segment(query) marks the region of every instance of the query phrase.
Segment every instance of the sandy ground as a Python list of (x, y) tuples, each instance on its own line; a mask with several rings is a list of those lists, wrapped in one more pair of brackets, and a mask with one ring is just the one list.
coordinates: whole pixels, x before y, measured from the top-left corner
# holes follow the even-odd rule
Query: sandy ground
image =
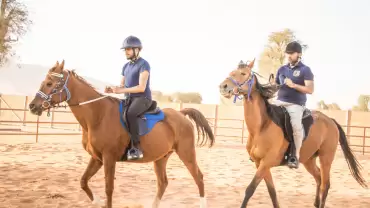
[[(77, 136), (72, 139), (55, 138), (41, 139), (39, 144), (33, 143), (34, 137), (27, 138), (28, 142), (15, 136), (0, 136), (0, 208), (94, 208), (86, 195), (80, 188), (79, 180), (87, 165), (89, 157), (80, 144)], [(199, 164), (204, 175), (208, 207), (213, 208), (233, 208), (240, 207), (246, 186), (250, 183), (255, 171), (254, 165), (248, 160), (248, 156), (243, 147), (236, 149), (215, 147), (211, 149), (203, 148), (197, 150)], [(140, 204), (146, 207), (151, 207), (151, 203), (156, 191), (156, 180), (152, 164), (132, 164), (118, 163), (116, 175), (114, 195), (114, 207), (124, 208), (128, 204)], [(281, 206), (292, 208), (313, 207), (315, 188), (315, 181), (305, 170), (303, 166), (298, 170), (291, 170), (285, 167), (273, 168), (273, 176)], [(327, 207), (359, 207), (363, 208), (370, 207), (370, 191), (359, 186), (351, 176), (342, 154), (338, 154), (332, 167), (332, 183), (327, 202)], [(187, 170), (179, 160), (176, 154), (173, 154), (168, 164), (168, 171), (169, 185), (162, 200), (161, 207), (192, 208), (199, 207), (198, 189)], [(249, 207), (263, 208), (272, 206), (265, 184), (261, 182), (250, 202)], [(92, 179), (89, 184), (95, 194), (105, 198), (103, 169), (101, 169)], [(364, 168), (363, 174), (369, 183), (370, 180), (370, 156), (357, 155)]]

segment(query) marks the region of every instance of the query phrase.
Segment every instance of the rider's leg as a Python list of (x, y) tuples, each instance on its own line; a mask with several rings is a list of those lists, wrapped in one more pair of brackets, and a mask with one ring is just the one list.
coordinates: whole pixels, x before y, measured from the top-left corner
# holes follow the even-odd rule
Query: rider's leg
[(296, 148), (296, 161), (295, 161), (291, 164), (293, 168), (298, 168), (299, 163), (299, 159), (300, 151), (302, 144), (304, 136), (304, 129), (302, 123), (302, 119), (304, 108), (303, 106), (293, 104), (286, 107), (289, 114), (291, 118), (291, 122), (293, 130), (294, 141)]
[(136, 149), (131, 149), (128, 153), (128, 160), (133, 159), (139, 159), (143, 157), (143, 153), (139, 147), (139, 130), (138, 121), (137, 119), (139, 115), (143, 113), (149, 108), (151, 104), (151, 100), (148, 99), (144, 97), (135, 97), (131, 98), (131, 103), (128, 109), (127, 114), (127, 119), (129, 123), (129, 128), (131, 136), (132, 141), (135, 148)]

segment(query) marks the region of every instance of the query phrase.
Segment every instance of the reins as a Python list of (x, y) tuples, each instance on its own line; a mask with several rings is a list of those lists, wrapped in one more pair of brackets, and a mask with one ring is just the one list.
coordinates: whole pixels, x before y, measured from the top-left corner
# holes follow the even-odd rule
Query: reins
[[(80, 106), (94, 102), (105, 98), (108, 97), (107, 95), (103, 96), (90, 100), (79, 103), (73, 104), (68, 104), (68, 102), (71, 98), (71, 94), (70, 91), (67, 86), (70, 76), (70, 71), (66, 69), (67, 73), (67, 76), (64, 81), (64, 75), (62, 71), (62, 73), (58, 73), (52, 72), (47, 75), (54, 77), (59, 78), (55, 88), (53, 89), (51, 94), (48, 95), (43, 92), (40, 89), (36, 94), (36, 96), (40, 97), (45, 100), (42, 104), (43, 108), (48, 110), (47, 113), (48, 118), (50, 115), (50, 109), (64, 107), (64, 108), (69, 107)], [(59, 95), (59, 102), (57, 103), (53, 103), (51, 98), (55, 95)], [(62, 93), (66, 91), (66, 100), (62, 101)], [(66, 101), (67, 105), (61, 105), (59, 104)]]
[[(250, 75), (247, 80), (242, 83), (237, 82), (236, 80), (231, 77), (227, 78), (230, 80), (238, 87), (238, 92), (236, 93), (235, 94), (234, 98), (233, 103), (236, 103), (236, 99), (242, 100), (244, 98), (248, 98), (246, 99), (250, 100), (252, 91), (252, 87), (254, 83), (254, 79), (255, 75), (257, 75), (262, 78), (267, 79), (258, 73), (253, 71), (251, 71)], [(270, 82), (271, 78), (274, 78), (274, 75), (271, 73), (268, 80), (269, 80), (269, 83), (265, 85), (272, 85)], [(243, 90), (242, 87), (246, 85), (248, 85), (248, 90)], [(257, 90), (259, 90), (258, 88)]]

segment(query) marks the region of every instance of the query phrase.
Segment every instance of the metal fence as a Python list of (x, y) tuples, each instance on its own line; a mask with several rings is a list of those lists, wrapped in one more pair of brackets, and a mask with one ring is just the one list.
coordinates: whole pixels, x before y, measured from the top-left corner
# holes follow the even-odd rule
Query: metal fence
[[(54, 116), (55, 113), (71, 113), (71, 111), (52, 111), (51, 117), (51, 121), (40, 121), (40, 117), (38, 115), (36, 120), (32, 121), (26, 120), (26, 113), (29, 109), (20, 109), (4, 108), (0, 108), (0, 111), (23, 112), (24, 114), (24, 120), (1, 120), (0, 116), (0, 124), (4, 124), (8, 126), (4, 128), (0, 126), (0, 135), (14, 135), (18, 136), (27, 135), (31, 135), (35, 136), (35, 141), (38, 142), (40, 136), (47, 136), (64, 135), (66, 136), (81, 135), (82, 131), (77, 121), (71, 122), (55, 121)], [(236, 119), (224, 119), (218, 117), (217, 109), (216, 107), (215, 117), (211, 118), (207, 118), (212, 124), (213, 132), (217, 138), (235, 138), (227, 141), (234, 141), (234, 145), (227, 144), (223, 146), (244, 148), (241, 144), (245, 144), (245, 140), (248, 136), (248, 132), (244, 120)], [(358, 135), (347, 134), (349, 141), (350, 146), (354, 148), (354, 151), (363, 154), (370, 154), (370, 146), (368, 141), (370, 141), (370, 136), (367, 135), (367, 130), (370, 130), (370, 127), (358, 126), (350, 126), (342, 125), (349, 133), (348, 129), (361, 129), (362, 134)], [(75, 125), (79, 128), (73, 128), (74, 132), (65, 132), (61, 131), (55, 132), (40, 132), (40, 128), (46, 128), (57, 129), (55, 126), (59, 124), (68, 125)], [(223, 133), (218, 133), (223, 129), (232, 130), (233, 132), (238, 131), (242, 134), (236, 135), (230, 135)], [(35, 127), (35, 131), (23, 131), (22, 128), (16, 128), (18, 127), (26, 126), (30, 126)], [(219, 123), (221, 123), (225, 121), (232, 121), (238, 125), (229, 126), (225, 126)]]

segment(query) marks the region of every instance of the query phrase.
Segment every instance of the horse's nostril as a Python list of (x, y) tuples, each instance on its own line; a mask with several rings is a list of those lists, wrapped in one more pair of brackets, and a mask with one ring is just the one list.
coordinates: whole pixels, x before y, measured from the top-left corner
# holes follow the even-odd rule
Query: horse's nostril
[(32, 109), (36, 106), (34, 104), (29, 104), (29, 109)]
[(227, 84), (222, 85), (223, 88), (226, 89), (227, 88)]

